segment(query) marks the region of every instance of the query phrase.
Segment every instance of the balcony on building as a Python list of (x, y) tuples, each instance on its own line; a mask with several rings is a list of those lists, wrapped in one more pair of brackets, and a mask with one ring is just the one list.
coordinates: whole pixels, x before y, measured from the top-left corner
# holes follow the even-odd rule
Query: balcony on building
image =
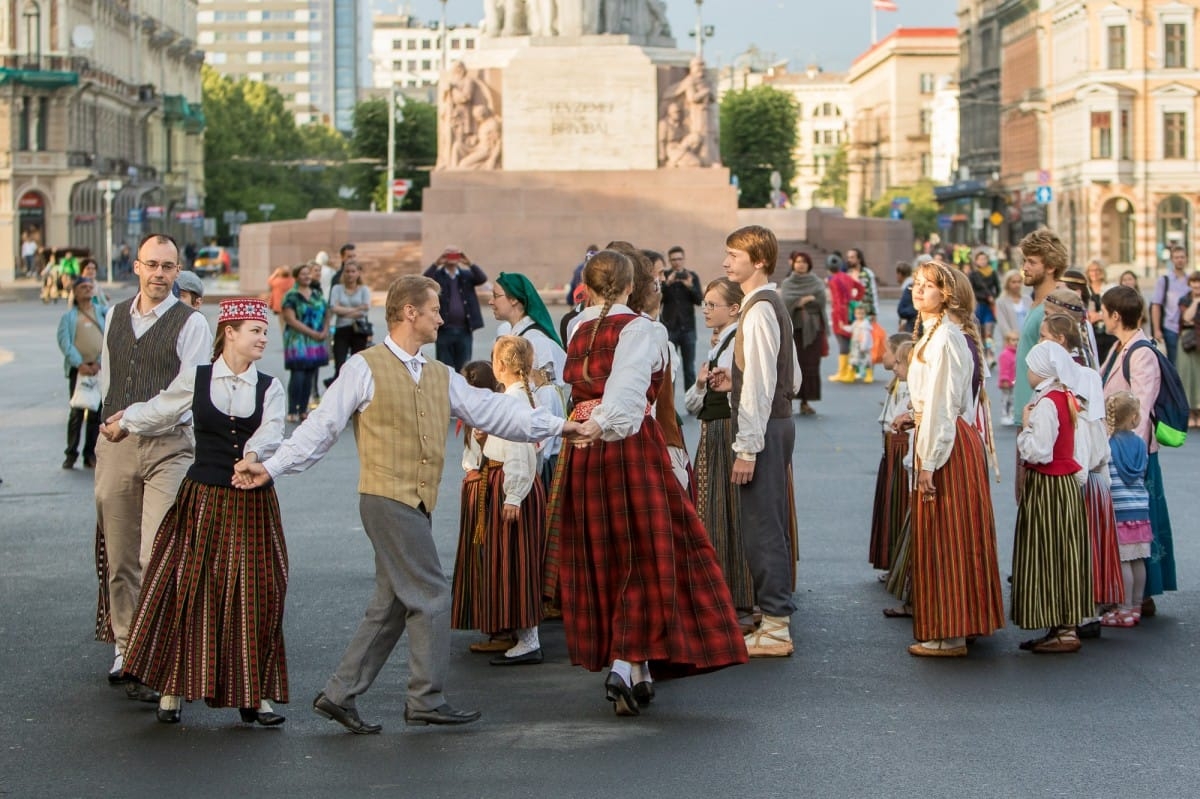
[(32, 56), (25, 54), (0, 57), (0, 86), (17, 85), (35, 89), (50, 90), (79, 85), (79, 73), (72, 68), (73, 62), (65, 56)]

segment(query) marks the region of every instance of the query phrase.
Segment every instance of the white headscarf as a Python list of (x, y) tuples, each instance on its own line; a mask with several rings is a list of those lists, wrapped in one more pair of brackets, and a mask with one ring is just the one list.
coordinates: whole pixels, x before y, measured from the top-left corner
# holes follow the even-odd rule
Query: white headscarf
[(1102, 420), (1105, 416), (1105, 408), (1102, 383), (1099, 374), (1092, 368), (1078, 365), (1063, 346), (1054, 341), (1042, 341), (1031, 349), (1026, 359), (1026, 367), (1034, 373), (1043, 377), (1055, 379), (1080, 399), (1085, 406), (1081, 412), (1084, 418), (1090, 421)]

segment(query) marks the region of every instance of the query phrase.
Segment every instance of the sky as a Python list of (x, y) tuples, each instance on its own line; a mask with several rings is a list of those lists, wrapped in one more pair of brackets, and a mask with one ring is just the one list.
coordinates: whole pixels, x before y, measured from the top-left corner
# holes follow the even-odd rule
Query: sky
[[(789, 59), (796, 70), (814, 60), (826, 71), (842, 71), (870, 45), (871, 0), (704, 0), (702, 7), (704, 23), (715, 27), (715, 36), (706, 43), (705, 56), (711, 68), (726, 65), (753, 44), (762, 52), (775, 54), (775, 60)], [(884, 37), (897, 27), (957, 27), (955, 0), (896, 0), (898, 12), (877, 12), (879, 37)], [(665, 0), (677, 45), (682, 49), (694, 49), (694, 39), (687, 34), (695, 28), (696, 8), (694, 0)], [(393, 14), (406, 8), (423, 20), (440, 20), (441, 6), (440, 0), (370, 0), (373, 10)], [(479, 23), (483, 16), (483, 0), (446, 0), (448, 24)]]

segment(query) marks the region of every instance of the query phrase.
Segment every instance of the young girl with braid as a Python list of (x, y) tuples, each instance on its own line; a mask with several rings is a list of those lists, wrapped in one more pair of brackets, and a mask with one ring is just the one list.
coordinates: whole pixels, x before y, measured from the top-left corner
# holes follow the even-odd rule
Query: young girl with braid
[[(493, 637), (505, 631), (515, 631), (516, 644), (490, 660), (492, 666), (539, 664), (543, 659), (537, 627), (542, 617), (541, 581), (546, 509), (545, 493), (539, 474), (535, 444), (509, 441), (490, 434), (482, 444), (481, 473), (474, 542), (481, 547), (479, 566), (479, 593), (475, 605), (475, 620), (483, 632)], [(531, 407), (538, 407), (530, 380), (533, 364), (533, 349), (528, 340), (515, 335), (498, 338), (492, 352), (492, 371), (503, 392), (527, 400)]]
[(1100, 622), (1106, 627), (1131, 627), (1139, 624), (1146, 583), (1146, 559), (1150, 557), (1152, 533), (1146, 477), (1149, 460), (1146, 442), (1135, 432), (1140, 418), (1140, 403), (1136, 395), (1127, 391), (1119, 391), (1106, 398), (1106, 411), (1111, 457), (1109, 462), (1113, 502), (1116, 510), (1118, 542), (1125, 587), (1125, 593), (1118, 608), (1105, 614)]
[(594, 672), (609, 668), (604, 692), (619, 716), (636, 716), (654, 697), (651, 668), (685, 676), (748, 661), (747, 651), (716, 555), (692, 503), (674, 476), (660, 425), (651, 413), (668, 365), (651, 321), (628, 307), (635, 271), (628, 255), (605, 249), (589, 259), (582, 275), (592, 304), (577, 317), (567, 345), (566, 382), (572, 386), (573, 420), (582, 421), (583, 438), (560, 454), (559, 476), (550, 509), (549, 536), (558, 545), (556, 556), (547, 558), (546, 586), (559, 584), (567, 648), (572, 662)]

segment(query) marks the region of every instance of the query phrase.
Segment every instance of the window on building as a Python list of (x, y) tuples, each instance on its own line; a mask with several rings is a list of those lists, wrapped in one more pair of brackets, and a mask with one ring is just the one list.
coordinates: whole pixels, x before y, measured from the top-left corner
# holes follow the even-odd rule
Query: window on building
[(1127, 160), (1132, 159), (1132, 136), (1131, 113), (1129, 109), (1121, 109), (1119, 117), (1120, 159)]
[(414, 59), (409, 59), (406, 63), (406, 67), (407, 71), (411, 72), (415, 72), (417, 69), (417, 61)]
[(433, 43), (431, 39), (421, 39), (421, 50), (428, 50), (433, 49)]
[(294, 41), (296, 37), (295, 31), (262, 31), (262, 41), (266, 42), (275, 41)]
[(1187, 52), (1186, 39), (1187, 25), (1183, 23), (1169, 23), (1164, 26), (1164, 67), (1169, 68), (1183, 68), (1187, 66)]
[(465, 49), (472, 50), (470, 49), (475, 49), (475, 42), (472, 38), (465, 41)]
[(400, 71), (404, 69), (404, 61), (400, 60), (393, 60), (392, 65), (392, 71)]
[(921, 109), (919, 122), (920, 126), (920, 131), (922, 135), (930, 135), (932, 131), (932, 109)]
[(432, 69), (432, 62), (429, 58), (421, 61), (421, 70), (428, 71)]
[(1107, 29), (1107, 70), (1122, 70), (1126, 68), (1126, 25), (1109, 25)]
[(295, 19), (295, 12), (290, 10), (265, 10), (261, 12), (261, 19), (264, 21), (285, 21)]
[(1108, 111), (1092, 111), (1091, 116), (1091, 159), (1108, 159), (1112, 157), (1112, 113)]
[(926, 178), (930, 177), (932, 172), (932, 155), (929, 153), (921, 153), (920, 160), (920, 171), (921, 177)]
[(1187, 158), (1186, 137), (1186, 115), (1182, 112), (1165, 112), (1162, 119), (1163, 131), (1163, 159), (1183, 159)]
[(413, 50), (417, 49), (417, 44), (416, 40), (409, 39), (405, 43), (405, 50)]
[(815, 173), (817, 177), (824, 176), (827, 170), (830, 158), (829, 156), (820, 155), (815, 157)]
[(931, 73), (920, 73), (920, 94), (933, 94), (935, 90), (935, 76)]
[(392, 40), (392, 50), (402, 50), (404, 47), (404, 40), (398, 39)]
[(461, 40), (456, 38), (449, 40), (449, 47), (453, 50), (457, 50), (461, 49)]

